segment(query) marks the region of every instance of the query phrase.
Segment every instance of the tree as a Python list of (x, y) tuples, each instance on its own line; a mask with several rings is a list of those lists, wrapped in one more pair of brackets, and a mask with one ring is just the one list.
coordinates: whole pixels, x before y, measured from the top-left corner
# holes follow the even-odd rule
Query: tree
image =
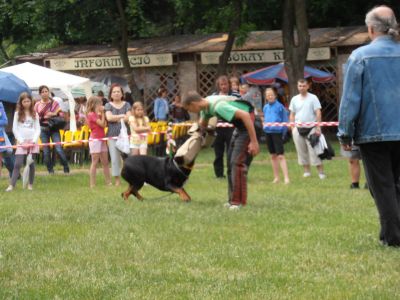
[(221, 75), (227, 74), (227, 70), (228, 60), (230, 56), (237, 33), (242, 23), (242, 8), (243, 2), (240, 0), (233, 0), (232, 3), (231, 16), (230, 14), (231, 20), (229, 28), (228, 38), (223, 51), (219, 58), (219, 63), (217, 71), (217, 77)]
[(310, 37), (308, 31), (308, 23), (306, 9), (306, 0), (284, 0), (283, 7), (282, 35), (284, 50), (284, 56), (285, 66), (288, 77), (290, 97), (294, 96), (297, 92), (297, 80), (304, 77), (304, 68), (310, 43)]
[(219, 63), (217, 71), (217, 76), (227, 73), (228, 60), (231, 52), (234, 45), (238, 46), (243, 45), (249, 32), (257, 28), (251, 21), (249, 17), (253, 10), (252, 6), (248, 5), (249, 0), (242, 1), (238, 0), (212, 0), (198, 1), (174, 0), (174, 4), (176, 15), (174, 26), (174, 30), (180, 33), (199, 33), (203, 34), (207, 33), (228, 32), (228, 38), (225, 44), (224, 50), (219, 58)]
[[(132, 68), (130, 65), (128, 54), (128, 43), (129, 39), (128, 32), (128, 23), (125, 11), (127, 7), (123, 6), (122, 0), (115, 0), (119, 17), (119, 33), (118, 37), (114, 41), (114, 43), (117, 47), (123, 66), (123, 75), (127, 80), (132, 93), (133, 99), (138, 100), (142, 98), (142, 96), (139, 90), (135, 81)], [(134, 6), (136, 1), (132, 1)]]
[(15, 55), (22, 54), (53, 46), (55, 42), (54, 36), (44, 28), (43, 23), (43, 16), (40, 7), (44, 4), (44, 0), (29, 1), (23, 0), (14, 0), (12, 1), (0, 1), (0, 63), (11, 60)]
[[(60, 7), (56, 10), (56, 6), (49, 5), (43, 8), (43, 13), (49, 15), (57, 15), (57, 17), (51, 19), (51, 27), (61, 42), (67, 44), (112, 44), (118, 51), (123, 67), (122, 74), (127, 80), (134, 98), (140, 100), (142, 96), (136, 84), (128, 56), (128, 42), (133, 39), (140, 38), (143, 31), (144, 23), (147, 21), (143, 18), (141, 5), (144, 3), (139, 0), (87, 0), (83, 1), (77, 0), (62, 0), (65, 7), (61, 14)], [(49, 1), (49, 3), (55, 3), (58, 1)]]

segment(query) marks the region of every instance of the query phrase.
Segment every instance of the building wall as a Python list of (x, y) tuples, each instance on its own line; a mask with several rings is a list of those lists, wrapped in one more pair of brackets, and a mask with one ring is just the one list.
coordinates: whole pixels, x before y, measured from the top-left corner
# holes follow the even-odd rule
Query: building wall
[(337, 64), (337, 69), (338, 69), (337, 73), (338, 91), (338, 103), (340, 103), (340, 100), (342, 96), (343, 87), (344, 73), (344, 66), (347, 61), (347, 60), (350, 55), (351, 54), (340, 54), (338, 55)]
[(179, 61), (178, 72), (179, 79), (180, 93), (181, 97), (189, 91), (198, 89), (197, 88), (197, 71), (196, 62), (194, 61), (181, 61), (180, 63)]

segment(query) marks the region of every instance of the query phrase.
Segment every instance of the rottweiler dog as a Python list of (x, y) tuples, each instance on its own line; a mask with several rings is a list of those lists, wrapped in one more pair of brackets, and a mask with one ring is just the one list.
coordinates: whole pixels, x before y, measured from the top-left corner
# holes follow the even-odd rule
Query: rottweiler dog
[(200, 129), (196, 123), (189, 131), (190, 137), (177, 151), (173, 157), (158, 157), (143, 155), (145, 156), (130, 156), (126, 158), (120, 175), (129, 183), (128, 189), (121, 195), (126, 202), (132, 193), (138, 200), (143, 200), (143, 197), (139, 194), (139, 190), (143, 187), (144, 183), (151, 185), (159, 190), (177, 193), (182, 201), (189, 202), (191, 198), (183, 187), (189, 176), (194, 165), (195, 159), (201, 148), (204, 141), (205, 134), (201, 133)]

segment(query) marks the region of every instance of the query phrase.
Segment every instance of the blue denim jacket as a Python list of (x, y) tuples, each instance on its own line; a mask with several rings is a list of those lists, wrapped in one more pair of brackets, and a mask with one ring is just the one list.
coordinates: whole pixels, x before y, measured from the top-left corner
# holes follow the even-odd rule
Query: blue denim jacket
[(347, 61), (343, 92), (339, 112), (339, 122), (338, 135), (339, 139), (342, 144), (351, 144), (352, 138), (356, 144), (385, 141), (395, 141), (400, 140), (400, 44), (395, 41), (389, 36), (382, 36), (375, 39), (368, 45), (359, 48), (354, 51)]

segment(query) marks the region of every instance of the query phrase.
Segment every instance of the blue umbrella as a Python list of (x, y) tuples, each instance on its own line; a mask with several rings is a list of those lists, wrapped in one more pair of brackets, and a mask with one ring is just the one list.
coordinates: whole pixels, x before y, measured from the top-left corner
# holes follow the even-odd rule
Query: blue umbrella
[[(283, 62), (275, 65), (270, 66), (245, 74), (241, 76), (241, 80), (249, 84), (260, 85), (270, 85), (274, 84), (276, 79), (288, 82), (288, 79), (285, 68)], [(313, 68), (305, 66), (304, 71), (304, 78), (311, 78), (314, 82), (323, 83), (331, 81), (336, 77), (333, 74)]]
[(19, 96), (22, 92), (27, 92), (31, 95), (31, 91), (30, 89), (24, 81), (16, 76), (10, 73), (0, 71), (0, 101), (13, 103), (17, 103)]

